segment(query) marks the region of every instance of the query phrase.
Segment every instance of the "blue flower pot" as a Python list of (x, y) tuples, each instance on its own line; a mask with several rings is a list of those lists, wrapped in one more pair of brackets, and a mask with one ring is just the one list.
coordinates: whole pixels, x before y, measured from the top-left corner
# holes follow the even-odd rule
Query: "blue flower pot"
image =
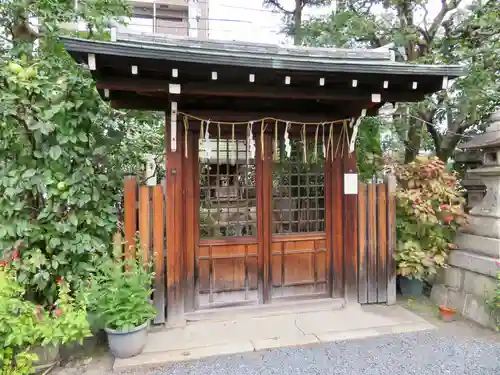
[(423, 295), (423, 285), (424, 285), (422, 281), (417, 279), (411, 279), (404, 277), (400, 277), (399, 280), (401, 294), (406, 297), (418, 297)]

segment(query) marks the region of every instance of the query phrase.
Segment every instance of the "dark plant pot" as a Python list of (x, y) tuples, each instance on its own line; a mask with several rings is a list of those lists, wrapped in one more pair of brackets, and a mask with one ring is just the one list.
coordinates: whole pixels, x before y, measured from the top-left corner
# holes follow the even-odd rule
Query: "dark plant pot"
[(149, 325), (149, 320), (142, 325), (127, 331), (119, 331), (108, 328), (105, 328), (108, 338), (108, 342), (110, 350), (113, 356), (119, 358), (127, 358), (135, 356), (141, 353), (145, 346), (147, 338)]
[(30, 351), (38, 356), (38, 360), (33, 363), (36, 373), (40, 373), (44, 372), (51, 367), (55, 365), (59, 358), (59, 346), (52, 346), (35, 346)]
[(401, 294), (406, 297), (418, 297), (423, 295), (423, 283), (421, 280), (415, 279), (410, 279), (406, 277), (400, 277), (399, 280)]
[(444, 322), (450, 322), (454, 320), (456, 313), (456, 309), (444, 306), (439, 306), (439, 310), (441, 318)]

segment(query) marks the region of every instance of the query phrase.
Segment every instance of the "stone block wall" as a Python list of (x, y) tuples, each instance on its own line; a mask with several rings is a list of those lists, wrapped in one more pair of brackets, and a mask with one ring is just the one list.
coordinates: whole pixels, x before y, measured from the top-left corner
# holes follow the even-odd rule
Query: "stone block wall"
[(486, 304), (486, 301), (494, 295), (496, 286), (496, 279), (492, 277), (461, 268), (451, 266), (441, 271), (431, 293), (431, 300), (440, 305), (445, 305), (457, 309), (457, 313), (482, 325), (491, 328), (495, 328), (496, 318)]

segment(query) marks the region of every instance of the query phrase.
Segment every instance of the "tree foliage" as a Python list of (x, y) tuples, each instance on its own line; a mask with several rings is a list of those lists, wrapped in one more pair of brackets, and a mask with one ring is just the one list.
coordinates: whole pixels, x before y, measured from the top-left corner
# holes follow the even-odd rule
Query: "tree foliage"
[(329, 5), (331, 4), (332, 0), (294, 0), (294, 5), (292, 9), (285, 7), (283, 1), (279, 0), (263, 0), (263, 5), (281, 13), (285, 22), (285, 30), (288, 34), (293, 35), (295, 45), (301, 45), (303, 41), (302, 23), (303, 11), (306, 7), (319, 7)]
[[(5, 42), (0, 58), (0, 206), (1, 215), (0, 245), (3, 250), (0, 258), (20, 259), (15, 264), (19, 282), (27, 286), (29, 298), (43, 304), (51, 304), (57, 296), (56, 280), (63, 276), (73, 286), (93, 272), (96, 260), (108, 253), (112, 233), (116, 231), (117, 213), (123, 174), (136, 172), (146, 150), (154, 155), (161, 148), (159, 118), (134, 112), (124, 113), (114, 111), (100, 99), (89, 73), (77, 66), (57, 41), (57, 36), (64, 32), (59, 26), (64, 23), (79, 20), (87, 25), (88, 37), (101, 37), (110, 18), (127, 14), (127, 3), (122, 0), (79, 1), (76, 10), (73, 2), (57, 1), (8, 0), (0, 3), (0, 24)], [(38, 30), (30, 24), (34, 19), (38, 19)]]
[(468, 68), (468, 75), (455, 80), (450, 84), (449, 88), (427, 98), (424, 102), (400, 107), (403, 120), (398, 123), (400, 139), (406, 146), (405, 159), (407, 163), (414, 159), (421, 147), (425, 132), (429, 133), (436, 155), (445, 160), (452, 155), (457, 144), (467, 137), (470, 132), (481, 130), (492, 110), (500, 104), (500, 68), (499, 64), (500, 38), (500, 2), (493, 0), (484, 2), (474, 1), (466, 7), (463, 0), (442, 0), (439, 9), (431, 18), (431, 1), (391, 0), (350, 0), (340, 11), (305, 22), (302, 28), (304, 44), (316, 46), (380, 48), (388, 44), (410, 62), (442, 64), (459, 64)]

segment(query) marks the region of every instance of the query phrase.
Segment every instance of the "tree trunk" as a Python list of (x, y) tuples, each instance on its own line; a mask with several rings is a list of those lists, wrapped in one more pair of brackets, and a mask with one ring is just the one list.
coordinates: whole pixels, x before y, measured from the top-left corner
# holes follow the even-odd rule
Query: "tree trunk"
[(297, 46), (302, 44), (302, 31), (301, 27), (302, 19), (302, 0), (295, 0), (294, 19), (294, 45), (298, 45)]
[(405, 143), (405, 154), (404, 163), (406, 164), (411, 162), (415, 160), (418, 155), (420, 149), (422, 136), (422, 122), (412, 118), (409, 119), (410, 122), (409, 127), (407, 134), (407, 140)]

